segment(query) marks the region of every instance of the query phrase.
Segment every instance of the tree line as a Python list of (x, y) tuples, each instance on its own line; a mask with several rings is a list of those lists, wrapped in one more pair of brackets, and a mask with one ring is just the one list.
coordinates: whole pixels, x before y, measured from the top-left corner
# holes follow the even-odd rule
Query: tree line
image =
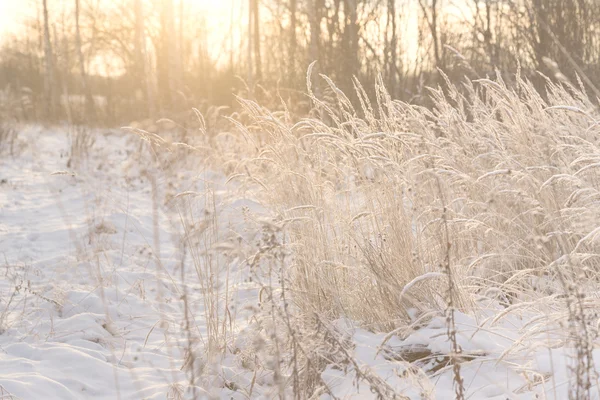
[(235, 105), (234, 95), (269, 99), (275, 96), (293, 104), (302, 103), (307, 67), (316, 60), (313, 76), (316, 94), (327, 97), (327, 87), (316, 78), (319, 73), (328, 74), (345, 93), (353, 93), (354, 77), (368, 86), (380, 77), (394, 98), (417, 103), (426, 103), (426, 87), (442, 83), (443, 79), (481, 78), (499, 73), (507, 78), (518, 69), (541, 88), (546, 77), (581, 86), (596, 93), (595, 83), (600, 76), (600, 3), (593, 0), (233, 0), (219, 11), (222, 22), (218, 28), (211, 27), (215, 8), (200, 9), (190, 0), (70, 0), (70, 5), (54, 0), (31, 0), (32, 17), (26, 19), (17, 33), (3, 42), (0, 51), (0, 85), (4, 107), (8, 103), (18, 110), (15, 114), (20, 118), (98, 122), (120, 122), (130, 119), (151, 118), (202, 105)]

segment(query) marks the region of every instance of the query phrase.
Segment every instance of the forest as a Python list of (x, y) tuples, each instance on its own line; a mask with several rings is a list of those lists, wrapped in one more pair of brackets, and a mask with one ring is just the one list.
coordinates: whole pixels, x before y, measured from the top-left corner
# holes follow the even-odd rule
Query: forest
[(426, 88), (442, 83), (441, 70), (452, 82), (501, 75), (507, 82), (518, 68), (541, 91), (547, 78), (577, 85), (579, 80), (597, 96), (599, 44), (600, 6), (596, 1), (572, 0), (250, 0), (195, 1), (189, 0), (117, 1), (113, 0), (42, 0), (33, 2), (13, 33), (5, 35), (0, 52), (0, 86), (4, 91), (2, 108), (16, 118), (35, 120), (44, 119), (112, 123), (169, 116), (201, 105), (236, 107), (235, 96), (272, 99), (275, 92), (300, 110), (305, 102), (306, 70), (316, 60), (315, 72), (326, 74), (345, 92), (352, 94), (354, 77), (365, 86), (372, 98), (372, 85), (380, 76), (393, 98), (415, 104), (430, 105)]

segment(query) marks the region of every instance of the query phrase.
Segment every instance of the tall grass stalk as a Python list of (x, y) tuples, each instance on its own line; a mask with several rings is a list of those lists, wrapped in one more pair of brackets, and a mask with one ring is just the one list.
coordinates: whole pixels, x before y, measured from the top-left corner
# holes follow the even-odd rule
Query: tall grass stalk
[[(258, 195), (286, 221), (284, 233), (290, 254), (288, 293), (299, 313), (326, 319), (349, 318), (371, 330), (390, 332), (432, 312), (448, 316), (448, 335), (453, 344), (456, 396), (466, 397), (460, 376), (460, 349), (456, 338), (462, 333), (452, 317), (455, 309), (476, 315), (482, 299), (494, 301), (508, 310), (497, 317), (496, 323), (517, 309), (550, 310), (540, 318), (548, 323), (562, 318), (573, 328), (564, 345), (574, 344), (582, 367), (575, 370), (574, 396), (589, 393), (593, 379), (590, 344), (596, 334), (587, 315), (590, 308), (598, 305), (598, 297), (591, 295), (599, 279), (600, 161), (598, 112), (583, 90), (569, 84), (548, 82), (546, 93), (540, 95), (529, 81), (517, 74), (509, 87), (501, 78), (472, 81), (429, 89), (434, 107), (429, 109), (392, 100), (379, 79), (374, 100), (368, 97), (359, 82), (355, 82), (358, 109), (327, 76), (322, 76), (330, 97), (318, 97), (310, 88), (314, 80), (309, 69), (308, 95), (313, 105), (312, 118), (296, 118), (286, 106), (275, 113), (250, 100), (239, 100), (243, 109), (233, 130), (240, 134), (228, 136), (229, 170), (232, 178), (260, 190)], [(514, 352), (543, 333), (543, 324), (538, 319), (515, 345)], [(566, 306), (558, 304), (561, 298), (569, 299)], [(450, 295), (440, 295), (443, 286)]]

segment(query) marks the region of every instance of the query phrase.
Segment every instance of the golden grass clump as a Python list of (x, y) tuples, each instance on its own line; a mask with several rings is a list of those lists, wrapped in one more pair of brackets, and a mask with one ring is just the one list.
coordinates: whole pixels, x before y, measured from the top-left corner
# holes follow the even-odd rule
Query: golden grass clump
[(600, 130), (593, 104), (581, 89), (548, 82), (546, 96), (537, 93), (529, 82), (518, 75), (510, 88), (501, 80), (482, 79), (459, 86), (449, 83), (430, 92), (435, 105), (432, 110), (392, 100), (380, 81), (376, 86), (376, 99), (371, 101), (357, 81), (355, 85), (358, 108), (327, 77), (321, 76), (333, 98), (325, 102), (312, 90), (309, 70), (309, 96), (313, 104), (313, 117), (296, 120), (287, 109), (274, 114), (251, 101), (242, 101), (244, 119), (251, 123), (237, 126), (241, 133), (236, 144), (229, 141), (229, 149), (236, 149), (231, 174), (262, 188), (261, 197), (276, 208), (285, 226), (286, 242), (293, 254), (290, 271), (295, 303), (305, 312), (335, 317), (345, 316), (376, 329), (390, 329), (414, 317), (411, 310), (421, 312), (448, 308), (446, 263), (450, 267), (454, 281), (451, 305), (469, 311), (481, 297), (490, 297), (507, 306), (519, 301), (531, 301), (566, 292), (584, 275), (588, 283), (598, 278), (598, 223), (600, 215), (598, 168), (600, 164), (598, 141)]

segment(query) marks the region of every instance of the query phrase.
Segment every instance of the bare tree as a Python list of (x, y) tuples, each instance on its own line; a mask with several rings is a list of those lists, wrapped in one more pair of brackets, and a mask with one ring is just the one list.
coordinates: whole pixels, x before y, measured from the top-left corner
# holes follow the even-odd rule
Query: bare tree
[(45, 65), (44, 88), (44, 94), (46, 105), (46, 118), (55, 118), (55, 109), (57, 105), (57, 94), (55, 88), (55, 83), (54, 78), (55, 74), (54, 69), (54, 58), (50, 34), (49, 19), (48, 13), (47, 0), (42, 0), (43, 8), (44, 32), (44, 45)]
[[(513, 71), (520, 65), (522, 73), (541, 86), (545, 84), (535, 71), (540, 70), (551, 77), (575, 83), (578, 76), (589, 89), (600, 77), (600, 4), (594, 0), (461, 0), (454, 2), (439, 0), (418, 0), (416, 4), (421, 24), (415, 55), (403, 54), (404, 44), (415, 38), (412, 34), (402, 35), (410, 17), (404, 17), (402, 2), (395, 0), (230, 0), (228, 36), (217, 40), (201, 20), (213, 18), (204, 11), (193, 14), (194, 7), (183, 0), (133, 0), (125, 2), (70, 1), (75, 7), (74, 23), (56, 21), (60, 40), (52, 39), (52, 0), (36, 0), (38, 15), (32, 22), (20, 49), (26, 49), (20, 58), (14, 57), (11, 63), (33, 71), (29, 76), (1, 71), (0, 85), (26, 86), (43, 93), (43, 110), (47, 117), (57, 117), (59, 84), (80, 81), (85, 100), (87, 120), (93, 119), (95, 95), (120, 97), (129, 107), (112, 107), (117, 112), (145, 109), (144, 114), (157, 115), (160, 108), (173, 110), (189, 107), (177, 100), (182, 92), (197, 104), (205, 100), (234, 104), (232, 94), (241, 89), (233, 78), (236, 72), (245, 74), (251, 93), (259, 83), (267, 89), (275, 88), (281, 79), (291, 89), (304, 89), (299, 73), (315, 60), (313, 90), (319, 94), (319, 73), (328, 74), (348, 95), (353, 96), (352, 77), (357, 76), (366, 86), (381, 71), (392, 96), (405, 100), (418, 99), (426, 86), (437, 83), (436, 67), (442, 68), (451, 79), (459, 79), (467, 73), (471, 76), (486, 76), (498, 68), (503, 72)], [(91, 76), (89, 60), (118, 62), (125, 70), (123, 77)], [(144, 93), (138, 100), (132, 100), (131, 91)], [(321, 81), (321, 96), (329, 95)]]
[[(397, 37), (397, 31), (396, 0), (388, 0), (387, 11), (387, 20), (386, 35), (391, 35), (388, 46), (389, 48), (389, 58), (385, 63), (385, 67), (387, 68), (388, 80), (388, 88), (391, 94), (394, 96), (396, 95), (397, 71), (398, 66), (397, 53), (398, 42)], [(387, 59), (388, 55), (388, 51), (386, 51), (385, 56)]]
[(169, 98), (172, 104), (178, 93), (181, 89), (181, 76), (179, 50), (175, 28), (175, 16), (173, 0), (163, 0), (163, 9), (165, 25), (165, 29), (163, 31), (165, 35), (166, 47), (165, 55), (167, 56), (167, 67), (168, 85), (170, 93)]
[(95, 110), (94, 99), (90, 88), (88, 82), (82, 48), (82, 44), (80, 28), (80, 0), (75, 0), (75, 15), (76, 37), (76, 49), (78, 58), (81, 77), (81, 83), (85, 98), (85, 115), (88, 120), (95, 119)]
[(254, 84), (254, 79), (253, 56), (253, 0), (248, 0), (248, 21), (247, 44), (247, 83), (252, 91)]
[(288, 86), (291, 87), (295, 84), (296, 61), (297, 41), (296, 28), (297, 30), (297, 0), (290, 0), (290, 31), (289, 54), (289, 63), (288, 82)]
[(311, 63), (319, 60), (319, 49), (320, 27), (320, 17), (318, 11), (317, 4), (317, 0), (308, 0), (308, 9), (310, 29), (310, 41), (309, 60)]
[(442, 68), (441, 59), (441, 51), (440, 49), (441, 45), (439, 35), (438, 14), (439, 0), (431, 0), (431, 4), (429, 5), (424, 2), (424, 0), (419, 0), (419, 5), (423, 13), (425, 19), (430, 31), (433, 48), (433, 52), (435, 67)]
[(156, 104), (154, 87), (147, 58), (144, 13), (142, 0), (135, 0), (135, 56), (136, 75), (142, 87), (145, 87), (146, 100), (149, 116), (153, 117), (156, 113)]
[(256, 79), (260, 81), (262, 78), (262, 60), (261, 55), (260, 32), (260, 13), (259, 0), (251, 0), (252, 4), (253, 26), (253, 37), (254, 53), (255, 69)]

